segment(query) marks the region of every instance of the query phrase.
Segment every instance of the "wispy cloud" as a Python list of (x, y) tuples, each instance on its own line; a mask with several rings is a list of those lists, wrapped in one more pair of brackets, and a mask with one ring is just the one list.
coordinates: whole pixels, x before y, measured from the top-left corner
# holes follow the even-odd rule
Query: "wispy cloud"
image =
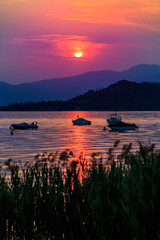
[(27, 2), (27, 0), (1, 0), (3, 4), (4, 3), (14, 3), (23, 2)]
[(72, 60), (74, 57), (74, 53), (77, 51), (82, 51), (83, 53), (82, 61), (86, 61), (91, 58), (93, 58), (97, 53), (98, 55), (98, 50), (104, 48), (105, 44), (101, 43), (97, 43), (89, 41), (88, 37), (86, 36), (66, 35), (54, 34), (48, 34), (46, 35), (32, 36), (25, 38), (21, 38), (13, 39), (7, 43), (13, 51), (18, 51), (19, 53), (23, 53), (27, 56), (37, 56), (45, 58), (56, 58), (54, 57), (61, 58), (65, 58), (68, 60)]
[(129, 0), (131, 1), (125, 0), (113, 0), (109, 2), (105, 0), (96, 1), (96, 0), (79, 0), (71, 2), (75, 6), (75, 11), (70, 13), (67, 17), (68, 19), (82, 21), (86, 22), (105, 23), (109, 23), (117, 25), (121, 24), (134, 25), (139, 25), (152, 28), (154, 30), (160, 29), (159, 19), (160, 13), (160, 4), (159, 0), (152, 0), (154, 1), (146, 0)]

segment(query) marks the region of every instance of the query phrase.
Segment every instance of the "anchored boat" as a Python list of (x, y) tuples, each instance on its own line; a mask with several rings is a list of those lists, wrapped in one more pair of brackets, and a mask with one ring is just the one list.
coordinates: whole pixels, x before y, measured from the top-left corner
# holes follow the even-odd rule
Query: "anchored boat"
[(116, 113), (111, 115), (109, 119), (105, 120), (110, 124), (113, 123), (117, 123), (121, 122), (121, 118), (117, 113), (116, 111)]
[(137, 127), (136, 124), (132, 123), (133, 124), (129, 123), (127, 123), (120, 121), (122, 122), (116, 123), (111, 123), (107, 126), (113, 130), (117, 130), (121, 131), (126, 130), (134, 130), (138, 129), (138, 125)]
[(83, 118), (79, 118), (79, 117), (78, 115), (76, 120), (72, 120), (73, 125), (80, 125), (78, 126), (87, 125), (91, 125), (91, 121), (87, 120)]
[(117, 110), (117, 92), (116, 85), (117, 85), (115, 82), (115, 113), (111, 115), (111, 117), (107, 119), (106, 118), (107, 123), (109, 123), (108, 127), (113, 130), (123, 131), (124, 130), (134, 130), (138, 129), (138, 125), (137, 127), (136, 124), (132, 123), (127, 123), (123, 122), (120, 116), (118, 115)]
[(36, 121), (32, 122), (31, 124), (29, 124), (25, 122), (17, 124), (11, 124), (10, 129), (37, 129), (38, 128), (38, 124), (37, 126), (38, 122)]

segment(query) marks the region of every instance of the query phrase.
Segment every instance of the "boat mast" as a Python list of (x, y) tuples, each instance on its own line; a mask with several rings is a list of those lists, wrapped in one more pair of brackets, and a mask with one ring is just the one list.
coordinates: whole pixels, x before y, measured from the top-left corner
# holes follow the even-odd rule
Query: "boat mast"
[(117, 118), (117, 91), (116, 86), (117, 88), (117, 83), (115, 83), (115, 115)]

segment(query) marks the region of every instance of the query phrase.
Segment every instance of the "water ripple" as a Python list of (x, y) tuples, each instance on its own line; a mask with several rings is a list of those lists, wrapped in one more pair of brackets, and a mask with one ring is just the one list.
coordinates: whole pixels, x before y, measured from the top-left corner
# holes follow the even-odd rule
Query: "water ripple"
[[(62, 151), (68, 148), (78, 155), (82, 152), (88, 156), (95, 152), (102, 152), (103, 155), (106, 155), (106, 151), (112, 146), (116, 140), (121, 140), (120, 144), (117, 150), (119, 154), (123, 145), (132, 142), (133, 144), (133, 150), (137, 150), (137, 141), (140, 140), (145, 144), (151, 143), (155, 143), (158, 149), (160, 146), (159, 140), (160, 132), (160, 112), (119, 112), (124, 121), (137, 124), (139, 127), (138, 131), (126, 132), (121, 132), (103, 131), (103, 128), (106, 124), (106, 117), (110, 117), (110, 112), (77, 112), (71, 111), (73, 112), (1, 112), (0, 117), (0, 160), (4, 161), (11, 157), (14, 160), (20, 160), (23, 162), (28, 161), (32, 161), (37, 153), (41, 153), (45, 151), (49, 152)], [(15, 123), (26, 122), (30, 123), (35, 120), (39, 122), (39, 130), (16, 130), (11, 137), (9, 127), (11, 123)], [(92, 126), (72, 126), (72, 119), (75, 119), (77, 115), (78, 115), (92, 121)]]

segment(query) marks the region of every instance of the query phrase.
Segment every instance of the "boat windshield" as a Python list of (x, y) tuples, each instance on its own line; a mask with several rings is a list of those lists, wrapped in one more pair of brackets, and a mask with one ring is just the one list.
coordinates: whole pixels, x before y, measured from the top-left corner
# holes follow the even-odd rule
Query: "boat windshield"
[(35, 121), (30, 124), (33, 126), (37, 126), (38, 122), (36, 121)]

